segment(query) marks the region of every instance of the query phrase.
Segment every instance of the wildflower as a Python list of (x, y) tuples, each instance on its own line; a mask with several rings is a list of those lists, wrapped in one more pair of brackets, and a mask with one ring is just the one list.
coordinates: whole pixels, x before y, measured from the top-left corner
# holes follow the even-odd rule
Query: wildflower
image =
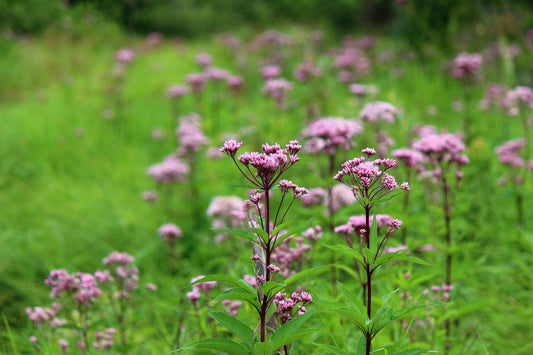
[(115, 60), (120, 63), (124, 64), (128, 64), (132, 62), (135, 58), (135, 54), (133, 50), (125, 48), (120, 50), (115, 53)]
[(314, 66), (314, 65), (311, 59), (307, 59), (304, 63), (300, 65), (295, 69), (294, 76), (296, 79), (302, 82), (306, 82), (310, 80), (310, 79), (314, 77), (321, 76), (322, 74), (322, 70), (318, 67)]
[(399, 114), (398, 109), (391, 104), (387, 102), (379, 101), (371, 102), (366, 104), (359, 113), (359, 117), (364, 121), (372, 122), (376, 122), (380, 119), (384, 121), (389, 123), (393, 123), (395, 118)]
[(212, 63), (212, 56), (206, 53), (200, 53), (195, 56), (196, 63), (205, 68), (205, 67), (209, 67)]
[(453, 62), (453, 76), (459, 79), (463, 79), (463, 78), (472, 80), (477, 78), (478, 73), (483, 61), (482, 55), (477, 53), (471, 54), (465, 53), (461, 53), (456, 56)]
[(181, 85), (173, 85), (167, 90), (166, 94), (166, 98), (180, 98), (188, 94), (190, 90), (187, 86)]
[(175, 156), (167, 156), (163, 162), (150, 166), (147, 170), (147, 174), (153, 178), (157, 183), (162, 183), (167, 184), (179, 181), (184, 181), (186, 177), (190, 170), (189, 166), (181, 161), (182, 160)]
[(158, 230), (158, 234), (159, 234), (163, 242), (168, 243), (174, 243), (177, 239), (182, 237), (182, 232), (179, 227), (172, 223), (166, 223), (168, 224), (163, 224)]
[(330, 154), (332, 154), (340, 149), (349, 150), (354, 144), (351, 140), (354, 136), (362, 132), (362, 127), (360, 123), (354, 120), (346, 119), (339, 117), (325, 117), (312, 122), (303, 132), (303, 136), (309, 139), (306, 143), (305, 150), (311, 153), (316, 154), (323, 152)]

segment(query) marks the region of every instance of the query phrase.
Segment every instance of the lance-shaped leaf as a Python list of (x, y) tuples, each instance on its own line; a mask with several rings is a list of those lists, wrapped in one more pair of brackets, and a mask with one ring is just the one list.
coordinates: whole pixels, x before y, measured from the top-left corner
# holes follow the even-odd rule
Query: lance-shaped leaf
[(232, 316), (226, 313), (222, 312), (214, 312), (210, 310), (208, 312), (210, 316), (233, 333), (242, 339), (251, 350), (253, 343), (253, 330), (249, 326)]
[(254, 242), (257, 242), (257, 237), (255, 233), (239, 229), (216, 228), (212, 228), (213, 230), (231, 234), (235, 235), (239, 237), (247, 239)]
[[(302, 315), (296, 317), (280, 327), (271, 337), (271, 341), (269, 347), (272, 350), (278, 349), (285, 345), (294, 340), (293, 334), (310, 318), (314, 311), (314, 308), (309, 310)], [(302, 335), (301, 333), (298, 335)]]
[(216, 296), (211, 302), (217, 302), (221, 300), (227, 299), (234, 300), (241, 300), (250, 303), (259, 313), (260, 309), (260, 304), (258, 300), (257, 294), (252, 294), (247, 290), (242, 288), (236, 287), (238, 288), (233, 288), (223, 291)]
[(230, 340), (226, 339), (211, 338), (197, 341), (175, 351), (179, 352), (184, 350), (195, 349), (208, 349), (221, 351), (226, 353), (230, 355), (249, 355), (250, 351), (240, 344)]
[(331, 267), (330, 265), (323, 265), (325, 266), (320, 266), (309, 269), (304, 270), (294, 275), (293, 275), (285, 280), (285, 283), (287, 286), (293, 284), (302, 279), (310, 275), (317, 274), (324, 272), (329, 271)]
[(359, 250), (354, 249), (347, 247), (349, 246), (342, 245), (338, 245), (334, 246), (325, 244), (319, 241), (317, 242), (320, 243), (320, 244), (332, 250), (354, 258), (362, 264), (364, 264), (364, 261), (362, 256)]
[[(280, 243), (284, 240), (293, 235), (300, 233), (308, 228), (311, 224), (313, 220), (314, 219), (310, 219), (300, 224), (293, 228), (288, 230), (284, 235), (278, 236), (274, 244), (274, 247)], [(290, 224), (292, 224), (290, 222), (286, 222), (278, 226), (273, 230), (272, 235), (275, 236), (281, 229)]]

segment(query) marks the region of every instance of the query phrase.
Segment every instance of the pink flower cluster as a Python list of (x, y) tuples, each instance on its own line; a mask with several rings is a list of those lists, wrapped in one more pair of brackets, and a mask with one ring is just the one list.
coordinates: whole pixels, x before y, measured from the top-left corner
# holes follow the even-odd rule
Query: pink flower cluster
[(279, 108), (283, 108), (285, 107), (287, 92), (292, 91), (294, 86), (293, 83), (283, 78), (279, 78), (275, 79), (267, 80), (264, 85), (262, 89), (262, 93), (267, 96), (271, 97), (276, 100)]
[[(366, 232), (366, 219), (365, 215), (359, 215), (350, 217), (347, 223), (336, 227), (334, 232), (345, 235), (350, 235), (355, 233), (360, 236), (363, 236)], [(377, 214), (375, 216), (378, 232), (382, 227), (387, 226), (389, 230), (394, 230), (399, 229), (402, 224), (402, 222), (387, 215)], [(370, 215), (370, 226), (372, 226), (374, 215)]]
[(505, 84), (498, 84), (492, 83), (487, 85), (483, 98), (479, 103), (480, 109), (485, 110), (491, 107), (495, 106), (501, 109), (507, 108), (508, 104), (508, 99), (506, 98), (508, 89)]
[(111, 273), (116, 282), (117, 280), (118, 292), (115, 296), (118, 298), (130, 298), (130, 291), (136, 289), (139, 279), (138, 275), (139, 271), (137, 267), (133, 265), (134, 257), (124, 252), (114, 251), (103, 259), (103, 264), (107, 266)]
[[(212, 225), (213, 228), (234, 228), (239, 226), (246, 220), (245, 207), (243, 200), (236, 196), (217, 196), (212, 199), (208, 207), (207, 212), (207, 216), (214, 218)], [(216, 241), (220, 241), (225, 238), (225, 234), (221, 233), (214, 237)]]
[(154, 179), (155, 183), (162, 183), (167, 184), (185, 180), (187, 175), (190, 170), (189, 166), (186, 164), (179, 158), (176, 156), (172, 155), (165, 158), (162, 163), (155, 164), (151, 166), (147, 169), (147, 174)]
[(308, 125), (308, 127), (304, 129), (303, 134), (304, 137), (310, 139), (306, 142), (305, 151), (315, 154), (323, 152), (329, 154), (333, 154), (340, 149), (349, 150), (354, 144), (351, 139), (356, 135), (362, 132), (362, 126), (358, 121), (347, 119), (340, 117), (328, 117), (324, 118), (321, 118)]
[[(356, 200), (365, 208), (373, 205), (373, 200), (378, 200), (390, 192), (400, 189), (405, 190), (409, 190), (409, 185), (405, 181), (399, 187), (394, 177), (386, 173), (386, 171), (396, 166), (396, 161), (392, 159), (380, 159), (370, 160), (370, 157), (376, 153), (374, 149), (367, 148), (362, 150), (364, 156), (347, 161), (342, 164), (343, 169), (336, 174), (334, 179), (350, 187)], [(345, 180), (349, 177), (349, 181)]]
[(274, 297), (273, 301), (277, 308), (274, 314), (276, 316), (279, 318), (281, 324), (284, 324), (291, 320), (296, 316), (303, 315), (307, 310), (305, 306), (313, 302), (310, 294), (304, 291), (300, 290), (295, 290), (288, 299), (286, 293), (278, 292)]
[(96, 340), (93, 344), (94, 349), (98, 350), (103, 349), (109, 349), (113, 346), (114, 342), (114, 336), (116, 332), (117, 331), (113, 328), (106, 328), (105, 333), (103, 332), (96, 332), (94, 335)]
[(243, 304), (242, 301), (232, 300), (225, 299), (227, 300), (223, 300), (222, 303), (225, 307), (227, 313), (231, 314), (234, 318), (235, 317), (238, 315), (238, 311), (240, 307)]
[(195, 283), (196, 281), (200, 280), (206, 276), (204, 275), (200, 275), (193, 278), (190, 282), (193, 283), (192, 290), (186, 294), (187, 297), (193, 305), (196, 305), (198, 300), (200, 297), (200, 289), (204, 293), (205, 299), (208, 300), (209, 298), (209, 292), (216, 286), (217, 282), (215, 281), (210, 281)]
[(135, 58), (135, 54), (133, 50), (126, 48), (124, 49), (118, 50), (115, 54), (115, 60), (120, 63), (124, 64), (128, 64), (132, 62)]
[(171, 245), (175, 244), (176, 240), (182, 237), (182, 232), (180, 228), (174, 224), (172, 223), (168, 223), (161, 226), (160, 226), (158, 230), (158, 234), (160, 235), (162, 241)]
[(96, 278), (92, 274), (82, 273), (70, 274), (63, 269), (51, 271), (48, 278), (45, 280), (45, 284), (51, 287), (51, 292), (50, 297), (55, 298), (61, 298), (63, 291), (76, 302), (80, 305), (90, 306), (101, 294), (101, 290), (97, 286)]
[(172, 99), (176, 98), (180, 98), (187, 95), (190, 92), (189, 87), (182, 85), (173, 85), (167, 90), (166, 95), (166, 97)]
[(277, 78), (281, 75), (281, 69), (279, 66), (275, 65), (268, 65), (261, 68), (261, 74), (264, 80), (267, 81)]
[[(293, 269), (297, 264), (302, 262), (305, 253), (311, 249), (310, 245), (304, 243), (305, 241), (304, 237), (299, 237), (293, 238), (293, 236), (290, 236), (279, 244), (277, 245), (275, 250), (271, 256), (271, 260), (279, 264), (280, 274), (285, 277), (289, 277), (297, 271)], [(294, 238), (295, 246), (291, 247), (291, 242)]]
[(334, 67), (345, 71), (351, 73), (358, 75), (363, 75), (369, 72), (371, 63), (369, 59), (361, 49), (350, 47), (345, 47), (335, 56)]
[[(288, 143), (285, 148), (281, 148), (278, 144), (270, 145), (267, 143), (262, 146), (264, 153), (254, 152), (247, 152), (239, 156), (238, 160), (245, 168), (248, 174), (241, 170), (247, 180), (260, 189), (265, 191), (274, 186), (283, 173), (301, 159), (297, 155), (301, 148), (296, 139)], [(238, 143), (234, 140), (230, 140), (225, 142), (223, 147), (219, 150), (231, 156), (238, 166), (235, 156), (242, 143)]]
[(482, 55), (477, 53), (472, 54), (464, 53), (464, 52), (457, 55), (453, 62), (453, 77), (461, 79), (476, 79), (483, 61)]
[(533, 109), (533, 89), (529, 87), (523, 86), (518, 86), (508, 91), (506, 97), (508, 104), (511, 108), (510, 109), (510, 114), (518, 114), (518, 110), (523, 107)]
[(410, 168), (414, 168), (424, 161), (424, 156), (418, 151), (413, 149), (405, 148), (400, 148), (391, 152), (391, 154), (396, 160), (400, 161), (401, 165), (404, 165)]
[(393, 123), (395, 118), (399, 113), (397, 108), (388, 102), (378, 101), (367, 103), (361, 110), (359, 114), (360, 119), (364, 121), (373, 122), (377, 122), (379, 119), (388, 123)]
[(426, 159), (434, 168), (434, 174), (437, 178), (442, 172), (440, 166), (444, 163), (457, 163), (459, 168), (468, 163), (469, 161), (468, 157), (460, 154), (465, 150), (465, 146), (460, 135), (444, 132), (439, 134), (439, 133), (428, 131), (421, 135), (420, 139), (413, 143), (413, 148), (421, 152), (425, 155)]
[(322, 75), (322, 69), (314, 65), (312, 59), (307, 59), (304, 63), (296, 67), (294, 73), (294, 77), (299, 81), (303, 82), (307, 82), (313, 78), (317, 77)]
[(313, 206), (322, 204), (326, 195), (326, 191), (322, 188), (318, 187), (320, 188), (312, 188), (308, 190), (309, 193), (300, 199), (301, 203), (304, 207), (311, 207)]
[(361, 98), (366, 96), (370, 94), (374, 94), (378, 92), (376, 86), (372, 85), (364, 85), (362, 84), (354, 83), (349, 85), (349, 91), (355, 95), (356, 97)]
[(53, 303), (52, 308), (38, 307), (27, 307), (26, 312), (30, 320), (35, 326), (39, 326), (47, 322), (51, 325), (57, 325), (58, 323), (62, 323), (65, 321), (57, 319), (56, 316), (57, 312), (62, 308), (58, 303)]
[(198, 152), (202, 146), (209, 144), (209, 139), (204, 135), (200, 127), (200, 116), (195, 113), (188, 114), (190, 115), (182, 116), (179, 120), (179, 125), (175, 132), (180, 145), (178, 149), (178, 155), (183, 156), (189, 154)]

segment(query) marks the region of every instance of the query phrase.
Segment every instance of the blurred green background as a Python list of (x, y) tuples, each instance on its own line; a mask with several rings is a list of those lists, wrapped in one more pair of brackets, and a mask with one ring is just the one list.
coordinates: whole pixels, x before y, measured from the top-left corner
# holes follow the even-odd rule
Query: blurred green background
[(431, 41), (452, 51), (450, 37), (466, 36), (472, 51), (481, 37), (493, 37), (505, 36), (511, 41), (523, 36), (523, 29), (533, 27), (533, 6), (531, 0), (464, 0), (308, 0), (295, 1), (285, 0), (203, 0), (40, 0), (0, 0), (0, 28), (14, 32), (34, 34), (52, 26), (71, 26), (82, 20), (87, 20), (88, 12), (114, 22), (129, 31), (144, 34), (155, 31), (171, 36), (203, 36), (216, 32), (251, 28), (258, 30), (290, 24), (302, 24), (327, 30), (331, 33), (343, 34), (352, 31), (360, 31), (390, 35), (403, 38), (415, 49), (420, 49), (424, 43)]

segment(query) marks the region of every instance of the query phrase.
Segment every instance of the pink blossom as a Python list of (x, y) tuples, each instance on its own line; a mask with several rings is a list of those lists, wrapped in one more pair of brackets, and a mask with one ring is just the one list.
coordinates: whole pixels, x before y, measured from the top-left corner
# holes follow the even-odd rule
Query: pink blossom
[(296, 79), (302, 82), (306, 82), (313, 78), (314, 77), (321, 76), (322, 74), (322, 70), (318, 67), (314, 66), (313, 62), (311, 59), (307, 59), (304, 63), (300, 65), (295, 69), (294, 76)]
[(116, 61), (124, 64), (128, 64), (132, 62), (135, 58), (135, 54), (133, 50), (127, 48), (119, 50), (115, 54), (115, 59)]
[(178, 239), (182, 237), (182, 232), (179, 227), (172, 223), (167, 223), (159, 227), (158, 232), (163, 242), (169, 243), (173, 243)]
[(166, 98), (179, 98), (184, 96), (188, 94), (190, 89), (186, 86), (182, 85), (173, 85), (167, 90), (166, 94)]
[(179, 125), (176, 130), (176, 135), (179, 142), (178, 154), (182, 156), (199, 151), (201, 147), (208, 144), (209, 140), (203, 133), (200, 127), (200, 115), (193, 113), (179, 118)]
[(212, 63), (212, 56), (206, 53), (200, 53), (195, 56), (196, 63), (203, 67), (207, 67), (211, 65)]
[(167, 156), (163, 162), (153, 165), (148, 168), (147, 173), (150, 176), (158, 183), (163, 183), (167, 184), (179, 181), (184, 181), (190, 169), (188, 165), (182, 162), (182, 160), (175, 156)]
[(281, 73), (281, 69), (279, 66), (275, 65), (269, 65), (261, 68), (261, 74), (264, 80), (266, 81), (274, 79), (279, 77)]
[(341, 149), (348, 150), (355, 144), (351, 140), (354, 136), (362, 132), (362, 127), (360, 123), (354, 120), (346, 119), (339, 117), (325, 117), (312, 122), (303, 132), (303, 136), (309, 139), (304, 147), (306, 151), (316, 154), (322, 152), (332, 154)]
[(191, 88), (193, 93), (196, 94), (203, 92), (208, 76), (204, 73), (191, 73), (186, 76), (186, 80), (188, 84), (189, 84)]
[(472, 54), (464, 53), (464, 52), (457, 55), (453, 62), (453, 73), (454, 77), (460, 79), (464, 78), (471, 79), (475, 79), (478, 74), (483, 61), (482, 55), (477, 53)]
[(359, 113), (359, 117), (364, 121), (372, 122), (376, 122), (380, 119), (384, 121), (389, 123), (393, 123), (395, 118), (398, 114), (398, 109), (391, 104), (387, 102), (379, 101), (371, 102), (366, 104)]

